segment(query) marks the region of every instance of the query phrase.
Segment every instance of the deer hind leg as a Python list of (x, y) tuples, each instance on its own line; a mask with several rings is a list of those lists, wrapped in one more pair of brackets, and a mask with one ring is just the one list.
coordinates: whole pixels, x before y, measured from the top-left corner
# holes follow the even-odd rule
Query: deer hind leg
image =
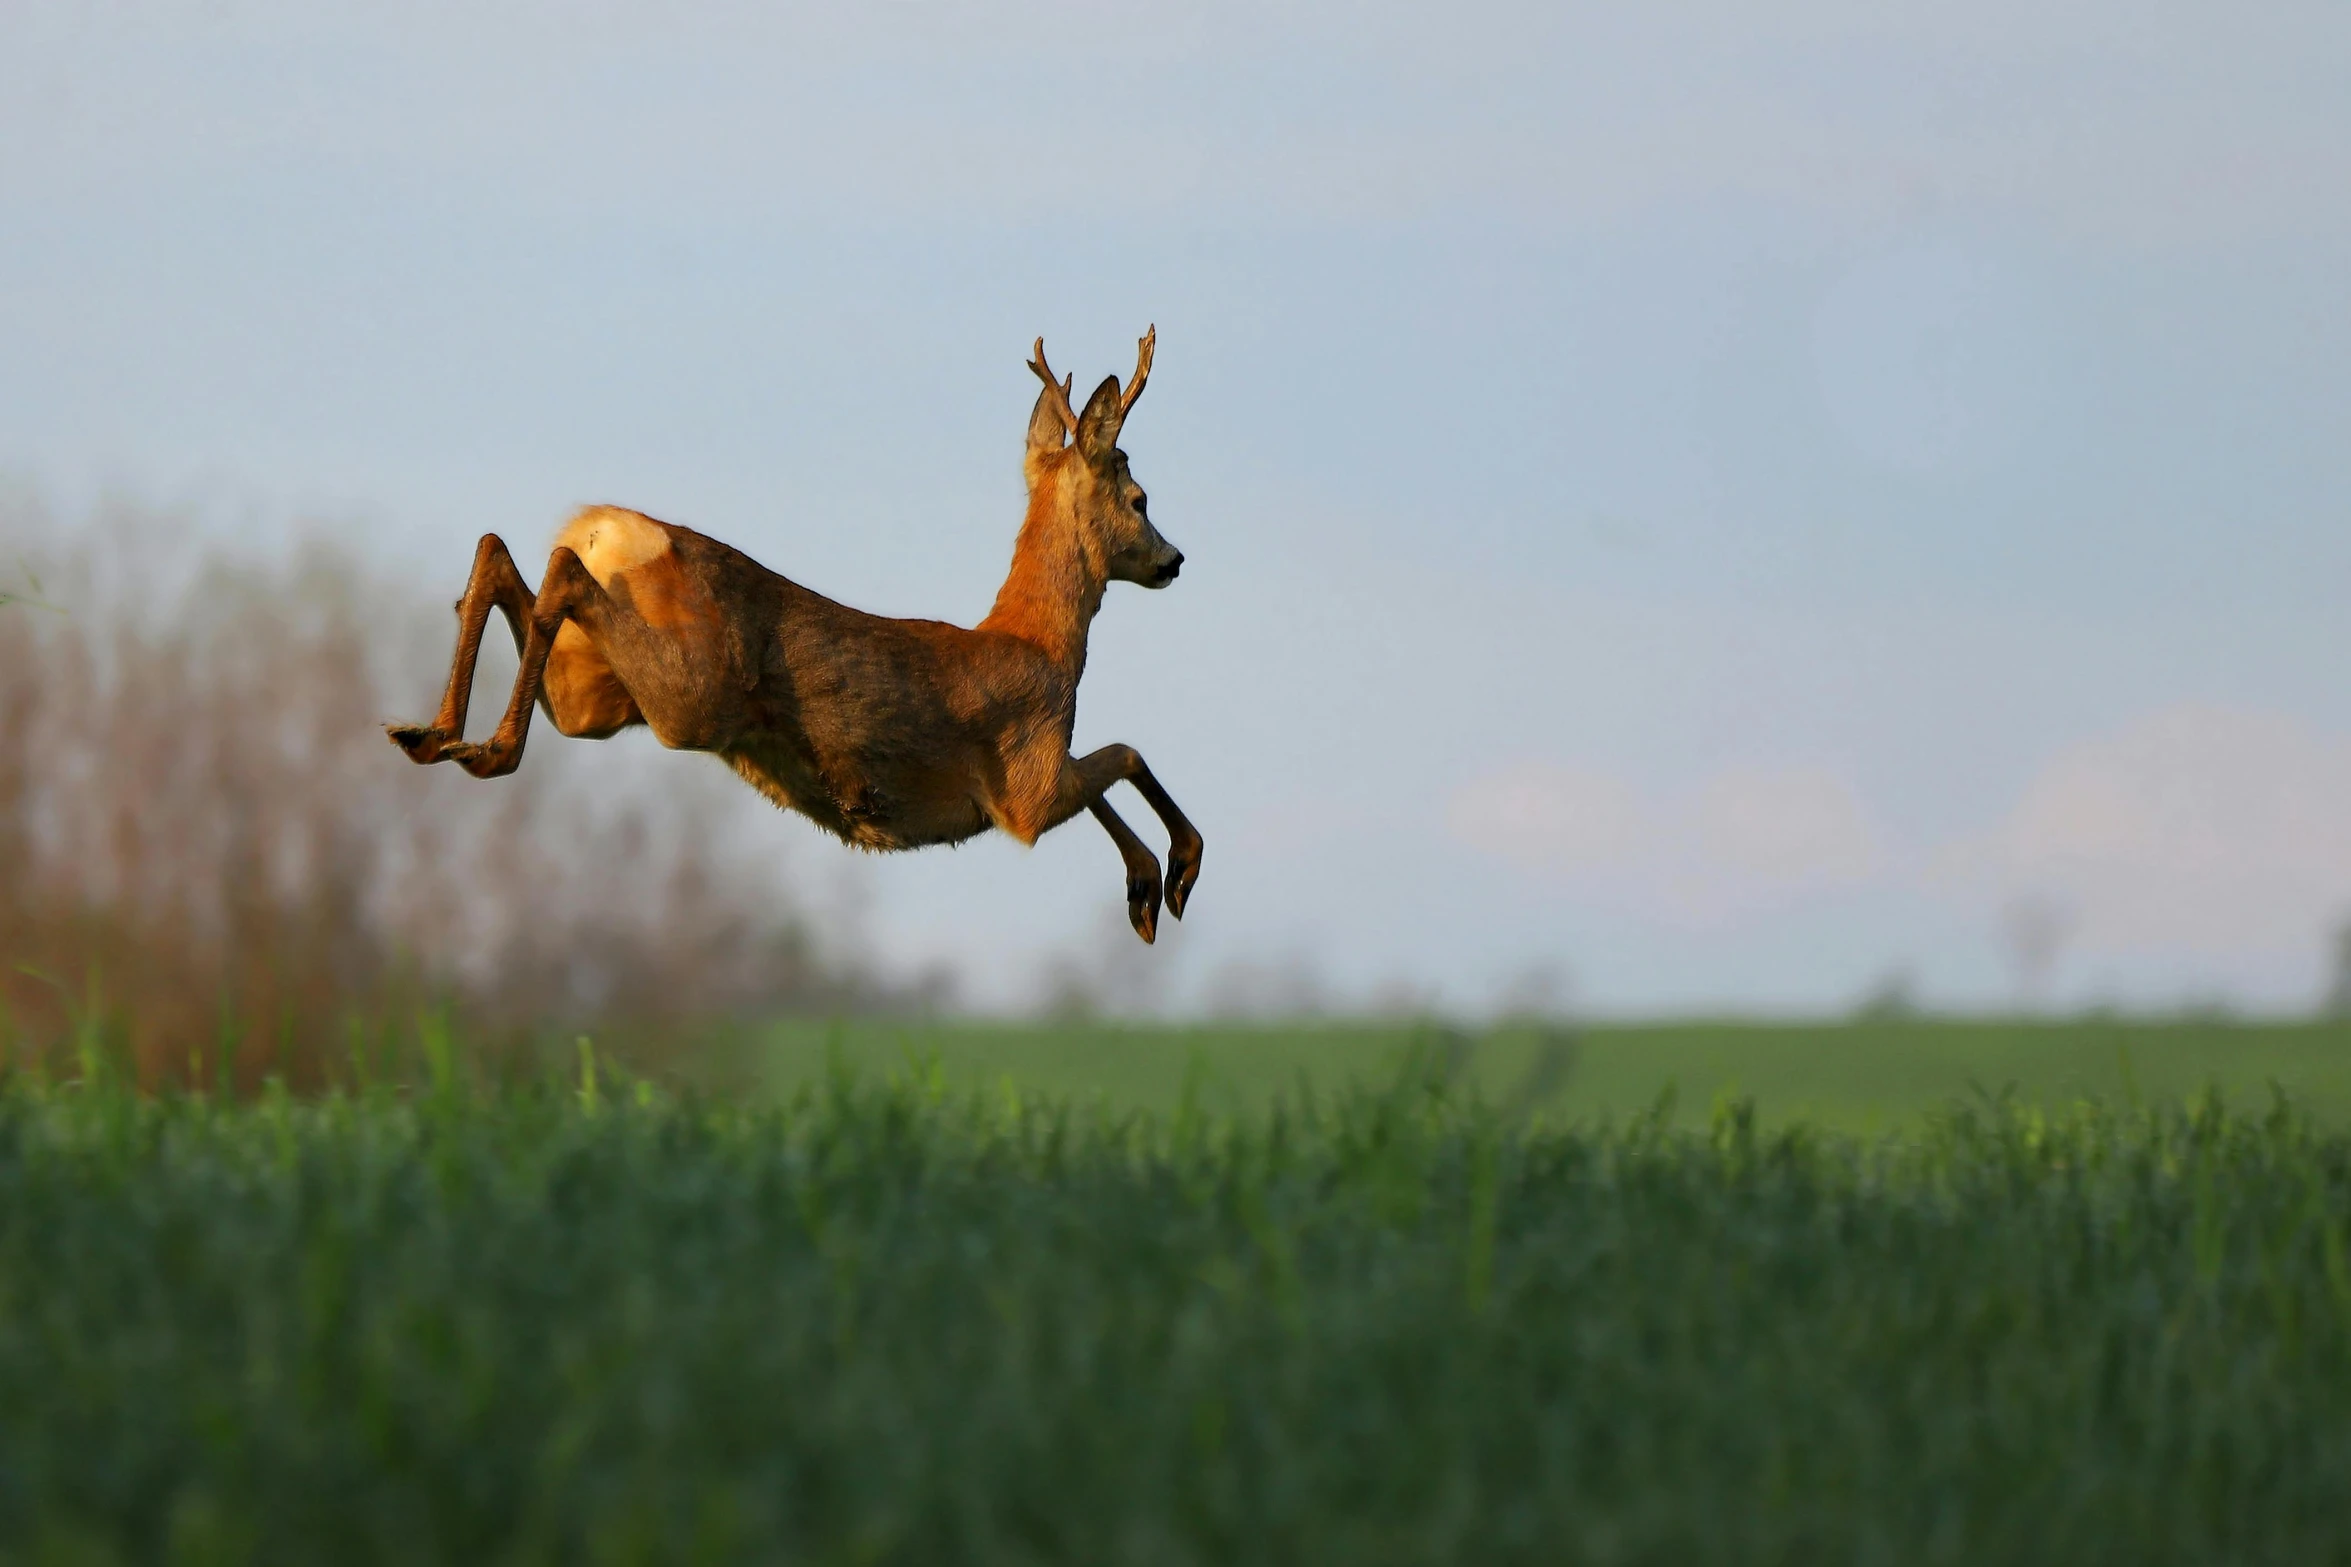
[(481, 538), (467, 586), (456, 607), (461, 626), (441, 709), (430, 725), (387, 724), (388, 738), (414, 761), (424, 765), (449, 758), (451, 746), (461, 739), (482, 637), (492, 609), (503, 611), (520, 654), (526, 646), (526, 629), (535, 597), (518, 571), (505, 545), (494, 533)]
[(597, 644), (576, 619), (567, 619), (556, 632), (539, 690), (539, 704), (561, 734), (574, 738), (605, 739), (627, 727), (646, 722), (632, 695)]
[(559, 631), (575, 615), (599, 618), (611, 607), (604, 591), (571, 549), (559, 546), (552, 554), (537, 597), (528, 609), (521, 665), (506, 712), (491, 738), (478, 746), (459, 741), (445, 744), (441, 753), (476, 777), (489, 778), (512, 773), (520, 764), (535, 703), (540, 699), (549, 658)]
[(1204, 847), (1202, 838), (1131, 746), (1114, 744), (1065, 763), (1053, 822), (1066, 819), (1082, 806), (1092, 811), (1116, 844), (1127, 867), (1130, 921), (1146, 943), (1154, 941), (1163, 885), (1157, 860), (1102, 798), (1119, 781), (1131, 781), (1170, 832), (1169, 875), (1163, 886), (1167, 910), (1180, 920), (1199, 871)]

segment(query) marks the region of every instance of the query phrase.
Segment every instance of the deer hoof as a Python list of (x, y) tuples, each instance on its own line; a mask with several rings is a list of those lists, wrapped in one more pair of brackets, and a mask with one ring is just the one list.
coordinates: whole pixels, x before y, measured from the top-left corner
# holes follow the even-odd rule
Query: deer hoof
[(1130, 922), (1138, 935), (1147, 944), (1154, 944), (1160, 901), (1160, 888), (1155, 880), (1131, 876), (1127, 887)]
[(501, 776), (514, 770), (516, 759), (492, 746), (458, 742), (444, 746), (442, 754), (446, 759), (454, 761), (470, 775), (484, 779)]
[(1196, 842), (1186, 846), (1180, 846), (1171, 851), (1166, 899), (1167, 911), (1179, 920), (1183, 917), (1188, 898), (1200, 871), (1202, 846)]
[(438, 762), (448, 754), (447, 737), (431, 725), (389, 724), (384, 727), (389, 739), (413, 761), (421, 765)]

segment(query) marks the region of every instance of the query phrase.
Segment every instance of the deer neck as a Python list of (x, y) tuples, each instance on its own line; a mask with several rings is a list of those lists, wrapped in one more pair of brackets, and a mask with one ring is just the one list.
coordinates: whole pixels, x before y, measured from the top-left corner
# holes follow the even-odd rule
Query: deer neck
[(1073, 674), (1083, 671), (1089, 625), (1099, 609), (1106, 581), (1100, 569), (1088, 556), (1076, 515), (1055, 476), (1045, 477), (1032, 488), (1028, 511), (1018, 537), (1009, 573), (980, 629), (1006, 632), (1035, 644)]

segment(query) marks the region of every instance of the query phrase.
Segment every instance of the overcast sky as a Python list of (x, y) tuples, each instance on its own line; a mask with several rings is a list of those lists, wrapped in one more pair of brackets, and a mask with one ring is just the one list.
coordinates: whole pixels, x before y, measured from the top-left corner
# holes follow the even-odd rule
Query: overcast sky
[[(1080, 708), (1079, 745), (1132, 741), (1202, 826), (1210, 847), (1189, 926), (1162, 955), (1182, 994), (1228, 961), (1298, 955), (1345, 987), (1420, 986), (1471, 1007), (1532, 965), (1561, 964), (1592, 1008), (1835, 1007), (1900, 969), (1933, 1001), (1980, 1006), (2014, 994), (2002, 910), (2059, 911), (2055, 1002), (2308, 1004), (2351, 885), (2351, 8), (2327, 4), (1235, 5), (458, 5), (134, 4), (0, 2), (0, 470), (68, 515), (108, 490), (207, 507), (222, 530), (323, 518), (390, 571), (452, 594), (484, 529), (535, 557), (573, 504), (609, 500), (700, 528), (853, 605), (970, 621), (987, 608), (1017, 526), (1031, 337), (1083, 383), (1131, 366), (1134, 337), (1156, 321), (1160, 356), (1125, 443), (1187, 570), (1170, 592), (1110, 594)], [(984, 998), (1014, 999), (1049, 952), (1099, 941), (1120, 900), (1116, 853), (1082, 820), (1027, 852), (1000, 840), (871, 864), (872, 926), (894, 954), (961, 962)], [(846, 853), (778, 820), (778, 866), (822, 876)]]

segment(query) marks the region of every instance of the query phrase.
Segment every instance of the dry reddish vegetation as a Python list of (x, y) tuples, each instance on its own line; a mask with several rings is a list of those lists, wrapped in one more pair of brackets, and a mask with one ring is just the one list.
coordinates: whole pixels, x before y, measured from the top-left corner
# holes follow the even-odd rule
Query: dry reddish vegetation
[[(30, 565), (44, 583), (36, 601), (0, 605), (0, 1041), (21, 1055), (59, 1048), (77, 1025), (97, 1025), (149, 1085), (229, 1062), (245, 1085), (276, 1069), (311, 1086), (350, 1060), (354, 1041), (409, 1033), (418, 1007), (451, 1005), (476, 1038), (521, 1039), (561, 1021), (594, 1015), (600, 1026), (875, 1004), (891, 997), (838, 951), (825, 951), (770, 832), (756, 856), (726, 853), (743, 811), (717, 767), (686, 757), (568, 756), (552, 736), (521, 775), (491, 784), (410, 767), (382, 739), (382, 717), (430, 703), (445, 665), (448, 616), (414, 590), (366, 579), (351, 558), (314, 546), (265, 564), (197, 552), (151, 516), (60, 532), (19, 507), (0, 516), (0, 572)], [(658, 799), (631, 784), (632, 760), (657, 760)], [(485, 669), (487, 702), (502, 701), (503, 683)]]

